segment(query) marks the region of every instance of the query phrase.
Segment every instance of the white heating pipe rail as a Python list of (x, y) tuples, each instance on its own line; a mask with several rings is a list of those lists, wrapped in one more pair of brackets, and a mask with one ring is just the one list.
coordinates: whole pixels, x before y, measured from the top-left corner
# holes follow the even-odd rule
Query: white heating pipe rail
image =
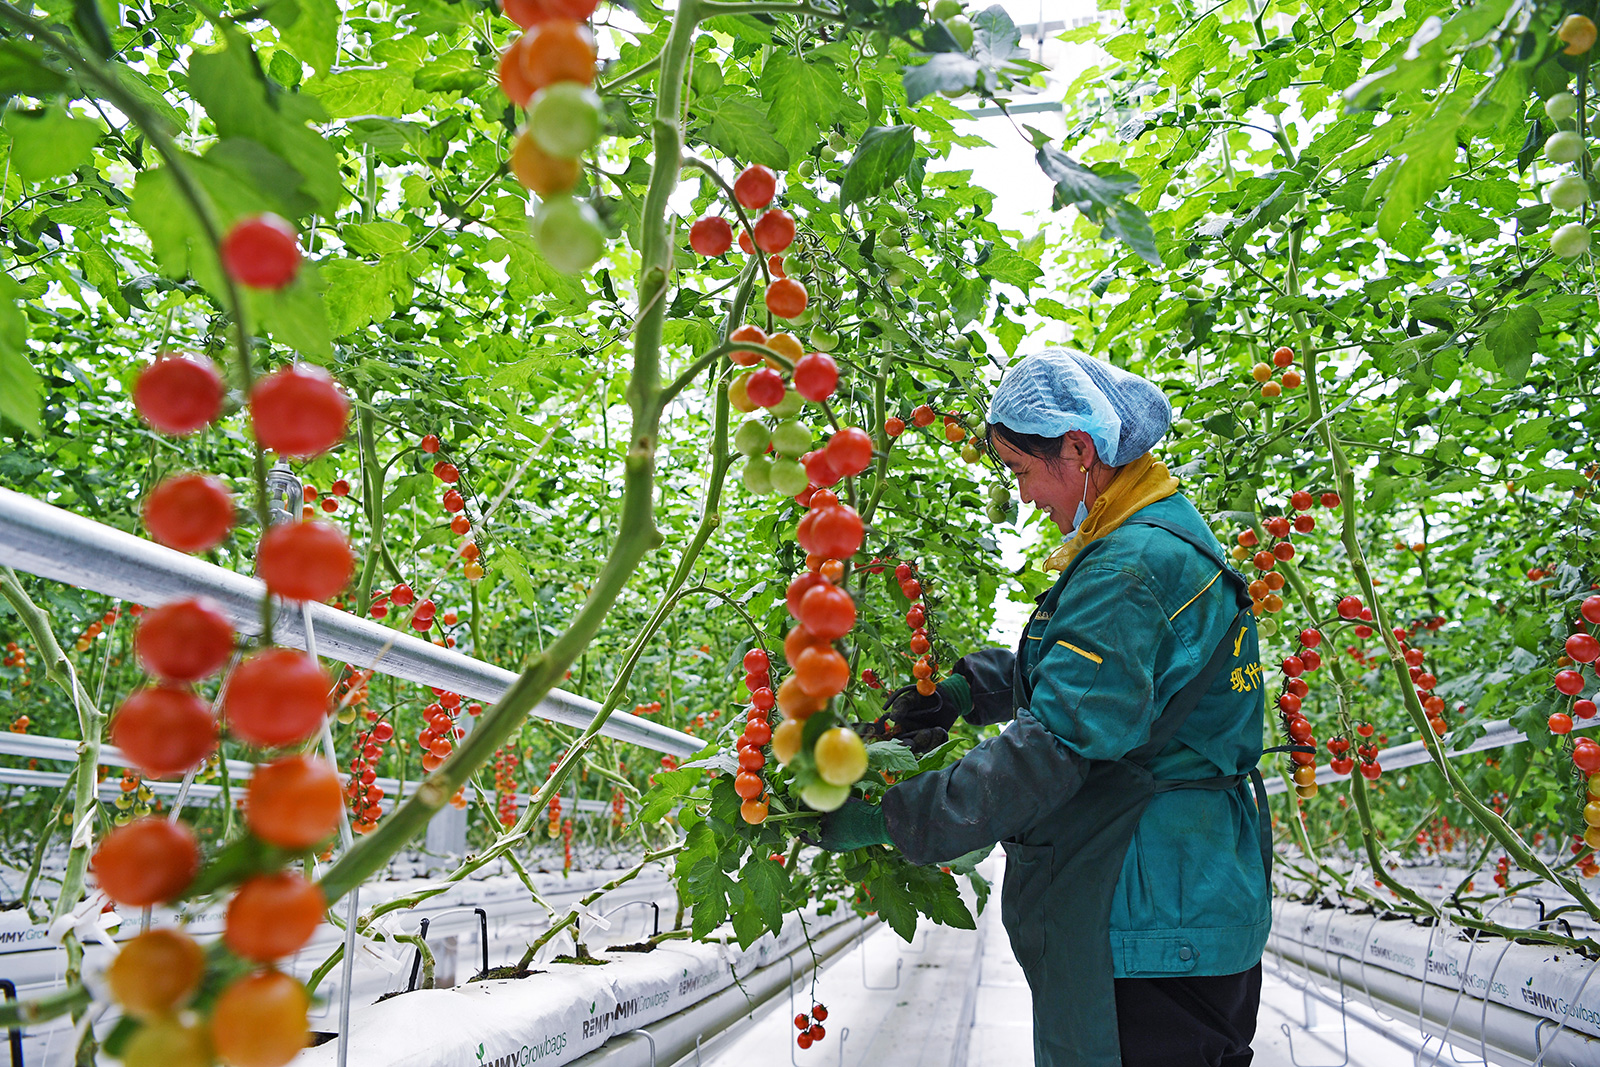
[[(68, 762), (76, 761), (79, 742), (67, 739), (15, 734), (0, 731), (0, 755)], [(0, 767), (0, 784), (52, 789), (62, 788), (71, 776), (66, 772)], [(562, 795), (562, 810), (586, 815), (610, 813), (612, 804), (602, 800)], [(193, 800), (213, 800), (221, 796), (221, 785), (192, 782), (184, 795)], [(241, 760), (228, 760), (227, 765), (236, 789), (253, 774), (254, 765)], [(101, 748), (101, 764), (108, 766), (135, 767), (116, 747), (107, 745)], [(183, 792), (181, 781), (143, 781), (155, 795), (176, 796)], [(98, 794), (104, 799), (113, 799), (122, 792), (119, 779), (109, 777), (98, 783)], [(392, 799), (401, 783), (395, 778), (379, 777), (375, 781), (385, 792), (384, 807), (392, 807)], [(515, 798), (519, 807), (526, 807), (532, 798), (531, 794), (517, 793)], [(410, 795), (421, 785), (419, 781), (407, 780), (403, 794)], [(340, 778), (348, 781), (348, 775), (341, 771)]]
[[(1462, 749), (1445, 751), (1448, 758), (1454, 758), (1485, 750), (1503, 747), (1527, 740), (1527, 736), (1512, 726), (1508, 720), (1497, 720), (1485, 724), (1486, 734)], [(1431, 758), (1423, 742), (1419, 740), (1381, 750), (1379, 762), (1385, 772), (1430, 762)], [(1323, 785), (1346, 780), (1350, 775), (1335, 774), (1326, 763), (1317, 766), (1317, 784)], [(1264, 767), (1265, 791), (1270, 795), (1286, 792), (1287, 786), (1282, 777), (1271, 774)], [(1574, 732), (1600, 725), (1600, 718), (1586, 723), (1575, 723)]]
[[(0, 487), (0, 565), (143, 605), (156, 606), (181, 598), (208, 597), (238, 631), (251, 635), (260, 633), (260, 600), (266, 594), (262, 582)], [(435, 645), (430, 642), (321, 604), (310, 605), (319, 656), (492, 703), (517, 679), (512, 672)], [(601, 733), (617, 740), (680, 757), (701, 751), (704, 741), (620, 710), (609, 717)], [(575, 727), (586, 727), (600, 707), (596, 702), (554, 689), (532, 711), (533, 716)], [(283, 610), (274, 614), (273, 641), (289, 647), (306, 648), (304, 624), (298, 611)]]

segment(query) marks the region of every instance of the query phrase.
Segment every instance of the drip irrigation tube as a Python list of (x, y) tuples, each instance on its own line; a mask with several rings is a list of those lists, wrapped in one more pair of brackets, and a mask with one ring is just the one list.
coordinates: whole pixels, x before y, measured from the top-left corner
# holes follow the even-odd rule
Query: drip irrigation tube
[[(266, 591), (259, 581), (11, 491), (0, 488), (0, 565), (140, 604), (154, 606), (189, 597), (208, 597), (238, 631), (252, 636), (260, 632), (259, 604)], [(308, 613), (315, 627), (318, 654), (326, 658), (491, 703), (499, 698), (517, 677), (512, 672), (446, 649), (405, 633), (321, 604), (311, 604)], [(690, 756), (705, 747), (702, 740), (628, 713), (613, 712), (601, 730), (606, 737), (676, 756)], [(600, 707), (596, 702), (554, 689), (532, 712), (533, 716), (579, 728), (587, 727)], [(279, 611), (274, 618), (273, 640), (288, 647), (306, 648), (305, 625), (298, 611)]]

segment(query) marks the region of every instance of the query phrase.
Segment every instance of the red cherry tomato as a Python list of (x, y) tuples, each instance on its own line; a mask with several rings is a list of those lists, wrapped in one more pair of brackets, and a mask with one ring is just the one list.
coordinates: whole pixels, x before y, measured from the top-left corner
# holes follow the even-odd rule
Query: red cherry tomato
[(187, 599), (165, 605), (143, 614), (135, 634), (135, 651), (142, 665), (151, 673), (171, 682), (191, 682), (209, 675), (222, 667), (232, 652), (234, 634), (227, 620), (209, 604), (201, 600)]
[(824, 583), (807, 591), (801, 601), (799, 619), (809, 632), (825, 640), (832, 640), (842, 636), (853, 627), (857, 615), (854, 602), (849, 593), (828, 583)]
[(326, 370), (309, 364), (295, 364), (281, 368), (257, 382), (250, 395), (250, 413), (254, 434), (262, 448), (288, 456), (307, 459), (330, 449), (345, 436), (350, 404)]
[(734, 194), (739, 203), (748, 210), (754, 210), (766, 207), (775, 195), (776, 179), (773, 173), (763, 166), (752, 164), (739, 174), (734, 183)]
[(191, 553), (206, 551), (222, 541), (234, 522), (234, 505), (226, 489), (218, 479), (205, 474), (187, 473), (169, 477), (153, 490), (144, 505), (144, 521), (154, 539), (168, 547)]
[[(804, 312), (808, 302), (808, 295), (804, 286), (793, 278), (780, 278), (770, 284), (766, 293), (766, 305), (773, 314), (786, 319), (794, 319)], [(762, 240), (758, 229), (757, 241)]]
[(836, 433), (830, 440), (825, 450), (829, 464), (842, 476), (851, 477), (865, 471), (872, 461), (872, 442), (870, 436), (860, 428), (847, 427)]
[(806, 355), (796, 362), (793, 373), (793, 385), (803, 398), (814, 402), (821, 402), (832, 396), (836, 388), (839, 375), (837, 363), (828, 354), (812, 352)]
[(296, 755), (257, 767), (249, 785), (245, 813), (248, 824), (257, 837), (281, 848), (297, 851), (309, 848), (328, 838), (338, 826), (342, 802), (342, 791), (337, 774), (323, 760), (303, 755)]
[(796, 231), (794, 219), (786, 212), (781, 209), (771, 209), (763, 214), (754, 224), (754, 241), (757, 247), (768, 254), (782, 252), (793, 242)]
[(232, 278), (250, 288), (279, 290), (291, 283), (297, 274), (301, 258), (295, 231), (288, 222), (273, 214), (263, 214), (241, 220), (233, 226), (223, 238), (219, 249), (222, 266)]
[(694, 251), (703, 256), (711, 257), (723, 255), (731, 248), (733, 240), (732, 227), (726, 219), (719, 217), (704, 217), (695, 222), (690, 229), (690, 244)]
[(134, 386), (133, 395), (135, 407), (147, 423), (161, 432), (174, 435), (188, 434), (210, 424), (220, 411), (225, 391), (223, 380), (211, 360), (202, 355), (164, 353), (142, 371)]
[(257, 558), (258, 572), (268, 589), (275, 594), (292, 600), (325, 601), (348, 585), (354, 571), (354, 555), (343, 533), (334, 526), (318, 521), (303, 521), (275, 526), (262, 538)]
[(180, 774), (196, 766), (215, 750), (217, 743), (217, 725), (208, 705), (188, 689), (171, 686), (135, 690), (120, 706), (111, 724), (113, 743), (149, 777), (163, 777)]
[(317, 732), (328, 709), (331, 680), (313, 658), (300, 651), (276, 648), (259, 652), (242, 662), (231, 678), (221, 698), (230, 731), (244, 741), (263, 747), (276, 747), (302, 742)]
[(162, 817), (144, 817), (113, 830), (102, 840), (90, 863), (100, 888), (115, 902), (130, 907), (141, 907), (170, 901), (178, 897), (190, 883), (201, 866), (198, 843), (191, 829), (184, 822), (173, 823)]
[(269, 962), (294, 953), (309, 940), (322, 920), (326, 904), (321, 888), (296, 872), (283, 871), (251, 877), (242, 884), (227, 908), (223, 938), (228, 947), (239, 956), (260, 962)]

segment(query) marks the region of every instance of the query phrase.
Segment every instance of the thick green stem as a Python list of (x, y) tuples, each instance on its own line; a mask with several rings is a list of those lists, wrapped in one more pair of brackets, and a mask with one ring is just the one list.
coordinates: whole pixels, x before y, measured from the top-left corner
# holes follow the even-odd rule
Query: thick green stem
[[(82, 897), (93, 837), (90, 831), (95, 815), (97, 772), (104, 719), (53, 634), (47, 614), (30, 599), (11, 568), (0, 568), (0, 593), (10, 603), (38, 648), (47, 678), (65, 692), (77, 711), (80, 740), (73, 776), (72, 833), (67, 861), (51, 916), (53, 922), (71, 913)], [(79, 986), (82, 980), (83, 945), (74, 932), (68, 931), (63, 941), (68, 956), (64, 977), (69, 991)], [(78, 1017), (85, 1005), (71, 1000), (61, 1002)], [(85, 1042), (93, 1042), (92, 1034), (85, 1034)]]

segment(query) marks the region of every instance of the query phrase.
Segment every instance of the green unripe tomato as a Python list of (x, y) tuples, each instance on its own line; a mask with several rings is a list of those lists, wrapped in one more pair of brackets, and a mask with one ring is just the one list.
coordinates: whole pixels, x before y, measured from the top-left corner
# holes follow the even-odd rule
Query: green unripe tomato
[(897, 248), (902, 246), (904, 242), (904, 235), (896, 226), (888, 226), (879, 234), (878, 245), (889, 248)]
[(1196, 425), (1192, 420), (1186, 419), (1178, 419), (1172, 423), (1172, 431), (1177, 434), (1182, 435), (1187, 435), (1192, 433), (1196, 430)]
[(970, 349), (971, 345), (971, 340), (965, 334), (957, 336), (952, 343), (952, 348), (958, 352), (964, 352)]
[(801, 799), (808, 807), (820, 812), (829, 812), (841, 807), (850, 796), (850, 786), (835, 786), (819, 779), (801, 789)]
[(747, 490), (756, 495), (767, 495), (773, 492), (772, 477), (772, 463), (762, 455), (748, 459), (743, 472), (742, 479)]
[(968, 464), (977, 464), (982, 460), (983, 452), (975, 442), (970, 438), (962, 444), (960, 453), (962, 460)]
[(808, 335), (808, 340), (812, 348), (816, 351), (826, 353), (834, 351), (840, 342), (840, 336), (838, 332), (826, 329), (820, 322), (811, 329)]
[(944, 20), (945, 25), (963, 52), (970, 52), (974, 42), (974, 30), (970, 21), (964, 15), (956, 15)]
[(942, 330), (947, 329), (951, 326), (953, 319), (951, 313), (947, 310), (941, 310), (934, 316), (937, 326)]
[(1257, 623), (1259, 636), (1264, 637), (1272, 637), (1278, 632), (1278, 625), (1275, 620), (1268, 618), (1260, 618)]
[(794, 389), (788, 388), (782, 401), (778, 404), (769, 409), (772, 416), (778, 419), (790, 419), (801, 412), (805, 401)]
[(1561, 164), (1570, 163), (1578, 159), (1584, 147), (1582, 138), (1574, 131), (1559, 131), (1551, 136), (1546, 142), (1544, 148), (1544, 156), (1550, 163)]
[(893, 268), (886, 274), (885, 279), (888, 285), (892, 288), (901, 288), (906, 284), (908, 277), (904, 270), (897, 268)]
[(838, 152), (830, 145), (824, 144), (819, 151), (819, 159), (824, 163), (831, 163), (837, 158)]
[(771, 436), (771, 441), (774, 448), (779, 454), (786, 456), (798, 456), (810, 450), (813, 439), (812, 430), (798, 419), (788, 419), (775, 426)]
[(1581, 223), (1573, 222), (1559, 227), (1551, 236), (1551, 249), (1558, 256), (1565, 259), (1572, 259), (1589, 250), (1591, 236), (1588, 228)]
[(816, 174), (816, 168), (814, 162), (808, 158), (804, 158), (799, 164), (797, 170), (800, 177), (805, 180), (809, 180)]
[(559, 271), (571, 275), (584, 273), (598, 261), (605, 249), (605, 237), (598, 214), (588, 204), (565, 195), (548, 197), (540, 206), (532, 223), (534, 240), (547, 260)]
[(985, 514), (988, 521), (994, 524), (1002, 524), (1009, 520), (1009, 505), (991, 503), (986, 506)]
[(786, 275), (792, 277), (808, 273), (812, 267), (812, 260), (800, 254), (789, 254), (784, 257), (784, 267)]
[(1569, 211), (1577, 210), (1590, 201), (1590, 192), (1586, 181), (1578, 175), (1565, 175), (1553, 181), (1547, 189), (1547, 197), (1550, 204), (1558, 210)]
[(988, 491), (988, 498), (991, 504), (1000, 505), (1009, 505), (1011, 498), (1010, 491), (1008, 487), (1002, 484), (997, 484), (990, 487)]
[(1191, 285), (1186, 287), (1184, 295), (1188, 299), (1192, 301), (1203, 301), (1205, 297), (1204, 291), (1197, 285)]
[(536, 144), (551, 156), (564, 159), (576, 158), (599, 142), (602, 130), (601, 100), (590, 88), (575, 82), (556, 82), (535, 94), (530, 103), (528, 113), (528, 129)]
[(807, 472), (798, 460), (785, 457), (772, 460), (770, 470), (770, 485), (774, 493), (786, 496), (794, 496), (804, 491), (809, 483)]
[(1256, 418), (1259, 413), (1259, 408), (1257, 404), (1247, 401), (1240, 406), (1240, 416), (1246, 420), (1252, 420)]
[(733, 442), (736, 450), (746, 456), (758, 456), (765, 453), (771, 441), (772, 436), (769, 430), (761, 421), (753, 419), (745, 422), (736, 433)]
[(843, 135), (836, 131), (829, 133), (826, 144), (837, 152), (845, 150), (849, 146), (849, 142)]
[(372, 19), (378, 20), (384, 18), (384, 11), (382, 3), (375, 1), (368, 3), (366, 7), (367, 16)]
[(1544, 109), (1547, 116), (1555, 122), (1564, 122), (1573, 118), (1576, 113), (1578, 104), (1576, 96), (1570, 92), (1563, 91), (1553, 95), (1545, 102)]
[(936, 0), (932, 9), (932, 17), (939, 20), (947, 20), (961, 14), (963, 7), (959, 0)]

